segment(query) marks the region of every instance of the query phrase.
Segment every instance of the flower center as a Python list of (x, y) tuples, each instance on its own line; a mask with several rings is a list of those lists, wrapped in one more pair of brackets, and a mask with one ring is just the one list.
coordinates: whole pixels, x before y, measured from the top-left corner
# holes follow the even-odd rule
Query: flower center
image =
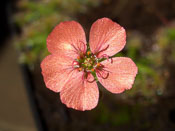
[(93, 62), (95, 62), (90, 58), (85, 58), (84, 63), (85, 66), (88, 67), (89, 67), (93, 66)]
[[(105, 56), (106, 56), (107, 60), (109, 60), (109, 58), (106, 54), (103, 58), (99, 59), (93, 54), (89, 51), (87, 51), (86, 54), (83, 54), (79, 56), (73, 61), (72, 66), (73, 68), (78, 70), (79, 71), (83, 71), (84, 74), (82, 78), (84, 80), (85, 77), (89, 83), (90, 81), (90, 83), (96, 80), (96, 79), (95, 77), (93, 81), (88, 80), (88, 74), (91, 73), (96, 73), (98, 77), (100, 77), (104, 79), (108, 78), (109, 74), (109, 71), (105, 69), (103, 65), (100, 62), (104, 60)], [(111, 64), (112, 62), (112, 57), (111, 59)]]
[(84, 55), (80, 57), (79, 57), (74, 61), (78, 62), (75, 64), (77, 65), (73, 67), (76, 68), (80, 69), (79, 70), (79, 71), (83, 71), (82, 70), (86, 72), (90, 72), (95, 71), (95, 68), (99, 65), (98, 60), (94, 54), (93, 55), (90, 51), (86, 51), (88, 52)]

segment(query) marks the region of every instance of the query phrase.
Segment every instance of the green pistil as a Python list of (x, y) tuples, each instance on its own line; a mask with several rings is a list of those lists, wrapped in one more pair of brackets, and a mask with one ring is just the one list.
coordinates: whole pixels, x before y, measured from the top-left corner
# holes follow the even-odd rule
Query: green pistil
[(85, 66), (87, 67), (91, 67), (93, 64), (93, 60), (90, 58), (85, 58), (84, 63)]

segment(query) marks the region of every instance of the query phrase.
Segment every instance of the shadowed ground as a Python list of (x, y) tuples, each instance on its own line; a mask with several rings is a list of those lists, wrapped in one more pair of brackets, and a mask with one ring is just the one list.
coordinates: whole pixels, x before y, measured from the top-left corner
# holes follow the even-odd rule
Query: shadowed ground
[(1, 88), (0, 95), (0, 130), (7, 131), (35, 131), (36, 129), (32, 113), (29, 106), (29, 102), (27, 97), (27, 93), (23, 82), (19, 66), (17, 62), (17, 54), (12, 44), (7, 44), (0, 53), (0, 90)]

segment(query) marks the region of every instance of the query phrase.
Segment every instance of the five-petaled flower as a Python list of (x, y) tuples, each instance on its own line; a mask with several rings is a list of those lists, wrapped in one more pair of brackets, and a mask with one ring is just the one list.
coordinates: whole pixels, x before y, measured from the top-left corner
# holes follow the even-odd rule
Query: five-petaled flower
[[(120, 93), (127, 89), (131, 88), (138, 70), (136, 65), (130, 58), (122, 57), (111, 57), (123, 49), (125, 45), (126, 41), (126, 34), (125, 29), (118, 24), (107, 18), (102, 18), (93, 23), (90, 31), (89, 46), (88, 50), (85, 34), (83, 29), (81, 25), (74, 21), (63, 22), (56, 26), (48, 37), (47, 40), (47, 46), (48, 50), (51, 54), (44, 59), (41, 64), (42, 74), (44, 78), (45, 83), (48, 88), (55, 92), (60, 92), (60, 96), (62, 103), (66, 104), (67, 107), (82, 111), (86, 110), (90, 110), (96, 107), (99, 97), (99, 92), (95, 77), (99, 79), (97, 80), (109, 91), (113, 93)], [(96, 77), (93, 76), (96, 74)]]

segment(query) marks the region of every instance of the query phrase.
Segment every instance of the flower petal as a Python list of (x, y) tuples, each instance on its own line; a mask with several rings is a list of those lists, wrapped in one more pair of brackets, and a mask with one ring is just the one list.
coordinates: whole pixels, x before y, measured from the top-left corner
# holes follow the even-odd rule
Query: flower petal
[(125, 29), (118, 24), (107, 18), (101, 18), (103, 19), (99, 19), (95, 22), (93, 24), (90, 31), (90, 43), (89, 41), (91, 51), (99, 57), (102, 57), (103, 55), (112, 56), (118, 52), (122, 50), (125, 45), (126, 41), (126, 34)]
[(66, 83), (64, 87), (60, 93), (60, 95), (62, 103), (66, 104), (67, 107), (82, 111), (86, 110), (90, 110), (96, 107), (97, 103), (98, 103), (99, 93), (99, 91), (96, 82), (90, 83), (85, 80), (82, 79), (83, 73), (84, 72), (76, 72), (78, 73), (74, 73), (74, 77)]
[(74, 58), (78, 58), (76, 57), (80, 54), (78, 53), (85, 53), (86, 51), (86, 40), (85, 33), (81, 25), (78, 23), (74, 21), (66, 21), (68, 22), (63, 22), (56, 26), (50, 34), (47, 39), (47, 47), (50, 53), (57, 53), (59, 52), (64, 53), (69, 56), (72, 56)]
[(74, 61), (70, 57), (57, 54), (54, 54), (47, 56), (42, 62), (41, 64), (42, 74), (44, 78), (45, 83), (47, 88), (56, 92), (60, 92), (62, 88), (72, 74), (73, 73), (72, 70), (71, 62)]
[(101, 78), (103, 77), (98, 77), (99, 82), (109, 91), (113, 93), (120, 93), (124, 91), (125, 89), (129, 89), (132, 88), (132, 84), (134, 83), (135, 77), (138, 71), (137, 67), (133, 61), (129, 58), (123, 57), (115, 57), (117, 58), (113, 58), (112, 63), (111, 62), (106, 60), (100, 63), (105, 67), (104, 69), (109, 71), (109, 74), (107, 78), (105, 79)]

